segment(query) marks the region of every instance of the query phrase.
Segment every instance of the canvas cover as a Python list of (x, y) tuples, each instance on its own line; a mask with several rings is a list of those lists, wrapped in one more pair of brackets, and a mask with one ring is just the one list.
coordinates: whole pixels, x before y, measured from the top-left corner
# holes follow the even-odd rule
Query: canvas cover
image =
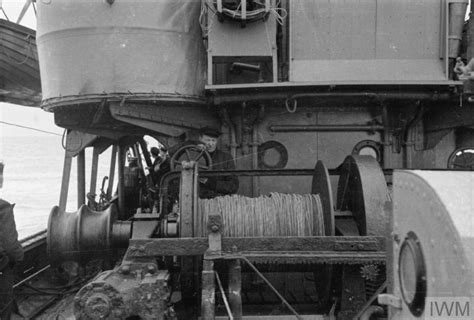
[(136, 1), (132, 0), (110, 1), (70, 0), (38, 0), (38, 15), (37, 38), (43, 94), (43, 101), (53, 98), (78, 97), (125, 94), (132, 95), (165, 95), (189, 97), (197, 97), (202, 95), (205, 81), (205, 55), (199, 23), (201, 2), (197, 0), (154, 0)]

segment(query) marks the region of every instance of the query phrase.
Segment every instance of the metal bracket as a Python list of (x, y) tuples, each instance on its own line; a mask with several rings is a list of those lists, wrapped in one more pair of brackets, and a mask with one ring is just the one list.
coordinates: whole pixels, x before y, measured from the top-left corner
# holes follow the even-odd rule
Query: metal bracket
[(400, 298), (394, 295), (390, 294), (379, 294), (378, 297), (378, 303), (382, 305), (386, 305), (392, 307), (396, 309), (402, 309), (402, 302)]
[(222, 250), (222, 217), (219, 215), (212, 215), (208, 217), (208, 226), (207, 224), (208, 233), (209, 247), (208, 252), (211, 254), (221, 254)]

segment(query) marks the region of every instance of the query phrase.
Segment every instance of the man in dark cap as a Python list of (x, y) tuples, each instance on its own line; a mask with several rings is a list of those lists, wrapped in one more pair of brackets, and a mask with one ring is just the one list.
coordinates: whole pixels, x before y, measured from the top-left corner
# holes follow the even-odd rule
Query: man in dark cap
[[(18, 236), (15, 224), (13, 212), (14, 205), (0, 198), (0, 319), (10, 319), (12, 310), (14, 297), (13, 292), (14, 272), (13, 268), (16, 263), (23, 260), (24, 251), (21, 245), (18, 241)], [(2, 187), (3, 181), (3, 169), (4, 165), (0, 161), (0, 188)]]
[[(207, 151), (211, 155), (212, 163), (211, 170), (231, 170), (235, 169), (235, 165), (234, 160), (230, 154), (217, 149), (218, 141), (221, 133), (218, 129), (207, 126), (200, 129), (198, 146)], [(233, 175), (223, 175), (218, 177), (200, 178), (200, 198), (212, 198), (221, 195), (233, 194), (237, 192), (239, 186), (239, 182), (237, 177)]]
[(155, 184), (159, 184), (162, 176), (166, 173), (170, 171), (169, 157), (168, 154), (167, 149), (162, 146), (160, 148), (154, 147), (150, 148), (150, 153), (153, 159), (153, 163), (151, 168), (149, 168), (151, 175), (152, 173), (153, 180)]

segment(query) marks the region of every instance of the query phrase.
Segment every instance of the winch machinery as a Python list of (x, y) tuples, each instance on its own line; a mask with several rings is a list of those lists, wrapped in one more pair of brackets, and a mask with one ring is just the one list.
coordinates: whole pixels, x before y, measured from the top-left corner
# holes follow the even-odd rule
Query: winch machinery
[[(105, 270), (78, 292), (73, 302), (76, 319), (432, 319), (434, 307), (450, 301), (462, 307), (463, 316), (472, 285), (459, 279), (472, 273), (468, 209), (472, 209), (472, 174), (466, 171), (443, 172), (447, 168), (473, 169), (469, 160), (474, 148), (471, 65), (473, 26), (464, 22), (468, 0), (372, 1), (203, 0), (101, 1), (38, 1), (38, 48), (44, 109), (54, 113), (56, 124), (65, 128), (65, 158), (59, 203), (51, 212), (48, 227), (48, 250), (54, 266), (73, 260), (82, 271), (90, 262), (100, 260)], [(222, 131), (218, 146), (235, 160), (236, 170), (212, 170), (211, 156), (192, 144), (175, 152), (175, 147), (199, 139), (199, 131), (208, 125)], [(225, 176), (238, 177), (238, 193), (207, 199), (199, 199), (200, 180)], [(170, 171), (154, 179), (149, 150), (152, 142), (170, 151)], [(77, 208), (67, 207), (73, 160), (77, 160)], [(99, 196), (97, 190), (101, 155), (110, 159)], [(85, 171), (90, 150), (91, 171)]]

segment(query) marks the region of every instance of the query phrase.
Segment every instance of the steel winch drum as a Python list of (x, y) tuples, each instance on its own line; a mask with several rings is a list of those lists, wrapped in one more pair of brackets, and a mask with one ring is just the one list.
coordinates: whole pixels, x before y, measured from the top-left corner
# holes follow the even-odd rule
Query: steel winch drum
[(75, 212), (62, 212), (57, 205), (52, 208), (48, 221), (47, 238), (48, 254), (53, 264), (59, 264), (66, 261), (86, 262), (95, 258), (101, 258), (111, 253), (111, 249), (119, 247), (126, 247), (131, 234), (131, 222), (127, 221), (116, 221), (117, 215), (117, 210), (115, 204), (113, 204), (103, 211), (94, 211), (85, 205), (83, 205)]

